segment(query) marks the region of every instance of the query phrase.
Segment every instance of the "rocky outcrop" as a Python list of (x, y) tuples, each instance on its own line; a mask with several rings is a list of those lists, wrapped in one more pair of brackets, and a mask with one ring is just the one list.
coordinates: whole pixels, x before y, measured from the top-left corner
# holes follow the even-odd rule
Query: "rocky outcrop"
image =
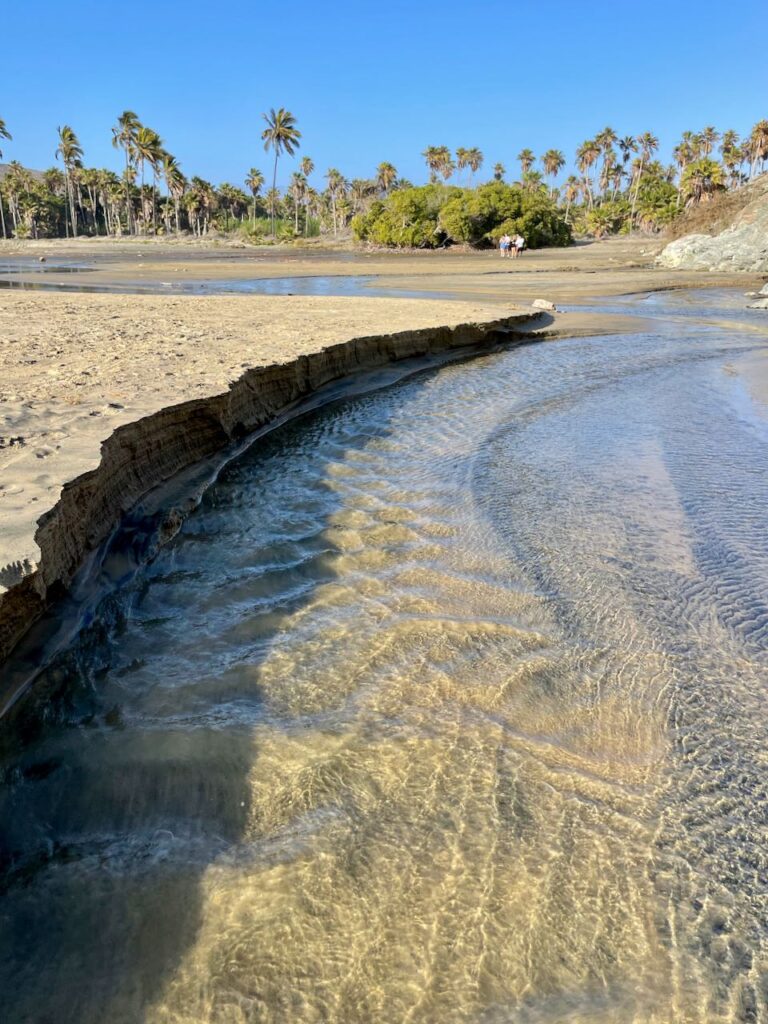
[[(249, 369), (223, 393), (178, 404), (117, 428), (102, 445), (100, 465), (66, 484), (56, 505), (40, 518), (35, 539), (41, 553), (37, 566), (11, 567), (6, 580), (7, 590), (0, 595), (0, 666), (29, 627), (55, 599), (66, 591), (87, 555), (111, 535), (125, 515), (144, 495), (188, 468), (275, 421), (332, 382), (402, 360), (486, 347), (504, 336), (513, 341), (517, 330), (523, 337), (531, 328), (535, 314), (519, 313), (493, 321), (423, 329), (349, 340), (285, 362)], [(10, 697), (0, 689), (0, 713)]]
[(749, 187), (755, 196), (738, 214), (733, 223), (723, 231), (712, 236), (705, 234), (690, 234), (668, 244), (658, 256), (657, 261), (660, 265), (674, 269), (719, 271), (768, 272), (768, 177), (764, 177)]

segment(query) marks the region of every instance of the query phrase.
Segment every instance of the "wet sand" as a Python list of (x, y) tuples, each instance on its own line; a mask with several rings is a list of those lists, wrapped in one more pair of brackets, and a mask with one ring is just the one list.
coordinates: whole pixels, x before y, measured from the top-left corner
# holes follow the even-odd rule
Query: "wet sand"
[[(375, 284), (396, 290), (437, 293), (476, 301), (529, 302), (538, 297), (558, 302), (585, 302), (596, 297), (673, 288), (750, 287), (760, 279), (741, 273), (688, 272), (655, 267), (654, 259), (662, 244), (641, 238), (582, 243), (570, 248), (529, 251), (519, 259), (501, 259), (496, 251), (396, 252), (364, 249), (279, 246), (250, 248), (227, 242), (124, 240), (116, 241), (84, 239), (76, 241), (0, 242), (0, 263), (16, 261), (31, 263), (43, 257), (48, 264), (84, 264), (94, 269), (83, 282), (85, 286), (199, 282), (232, 279), (362, 275), (376, 277)], [(75, 274), (58, 274), (48, 265), (44, 282), (72, 286)], [(14, 275), (17, 280), (40, 281), (40, 274)]]

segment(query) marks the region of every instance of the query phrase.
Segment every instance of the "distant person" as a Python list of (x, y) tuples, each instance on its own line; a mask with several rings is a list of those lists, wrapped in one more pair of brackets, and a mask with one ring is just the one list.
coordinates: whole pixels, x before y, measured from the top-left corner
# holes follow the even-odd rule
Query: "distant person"
[(499, 243), (500, 254), (503, 259), (509, 255), (511, 244), (511, 237), (506, 233), (501, 236)]
[(519, 233), (514, 240), (515, 254), (518, 258), (522, 253), (524, 249), (525, 245), (525, 240)]

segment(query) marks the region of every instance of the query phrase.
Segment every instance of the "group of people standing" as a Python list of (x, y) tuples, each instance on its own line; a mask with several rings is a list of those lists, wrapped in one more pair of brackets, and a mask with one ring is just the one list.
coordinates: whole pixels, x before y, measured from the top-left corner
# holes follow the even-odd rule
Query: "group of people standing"
[(499, 241), (500, 254), (503, 259), (509, 257), (516, 258), (521, 254), (525, 246), (525, 239), (518, 233), (513, 239), (510, 235), (505, 233), (501, 237)]

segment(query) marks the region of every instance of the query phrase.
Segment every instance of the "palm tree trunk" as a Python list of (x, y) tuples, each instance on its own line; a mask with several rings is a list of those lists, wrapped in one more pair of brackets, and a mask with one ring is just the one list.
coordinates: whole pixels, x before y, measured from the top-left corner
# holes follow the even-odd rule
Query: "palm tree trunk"
[(273, 175), (273, 180), (271, 206), (271, 231), (273, 238), (275, 234), (275, 202), (276, 178), (278, 159), (278, 151), (276, 146), (275, 149), (275, 157)]
[(643, 172), (644, 160), (642, 156), (641, 157), (640, 164), (632, 202), (629, 226), (629, 234), (632, 234), (636, 205), (639, 193), (639, 188)]
[(0, 223), (2, 227), (2, 235), (4, 239), (7, 238), (4, 211), (2, 197), (0, 194)]
[[(73, 191), (70, 180), (69, 171), (65, 164), (65, 181), (67, 200), (69, 204), (70, 215), (70, 219), (72, 227), (72, 234), (73, 238), (76, 237), (76, 225), (74, 212)], [(65, 203), (65, 222), (66, 220), (66, 201)]]

